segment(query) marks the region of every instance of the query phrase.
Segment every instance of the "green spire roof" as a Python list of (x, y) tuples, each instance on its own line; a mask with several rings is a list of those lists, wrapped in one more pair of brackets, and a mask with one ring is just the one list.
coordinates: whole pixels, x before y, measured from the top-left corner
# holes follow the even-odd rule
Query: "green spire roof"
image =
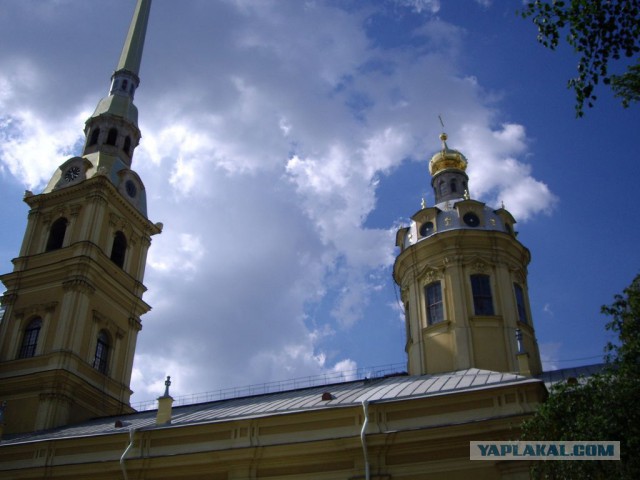
[(141, 61), (145, 37), (151, 4), (151, 0), (138, 0), (136, 7), (119, 61), (116, 71), (125, 70), (134, 74), (139, 75)]

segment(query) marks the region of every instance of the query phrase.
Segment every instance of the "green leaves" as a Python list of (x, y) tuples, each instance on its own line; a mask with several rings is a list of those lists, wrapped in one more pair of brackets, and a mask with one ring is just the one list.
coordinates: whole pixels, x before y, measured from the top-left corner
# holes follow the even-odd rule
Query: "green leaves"
[(556, 49), (563, 33), (566, 42), (579, 56), (578, 75), (568, 81), (568, 87), (574, 90), (576, 97), (576, 116), (583, 116), (585, 103), (591, 108), (597, 98), (594, 94), (595, 87), (601, 79), (605, 85), (611, 84), (616, 96), (620, 98), (624, 107), (628, 107), (630, 103), (637, 101), (640, 96), (640, 71), (629, 66), (623, 75), (610, 75), (609, 69), (614, 61), (619, 61), (621, 57), (630, 58), (637, 55), (640, 50), (640, 2), (636, 0), (572, 0), (567, 3), (563, 1), (546, 1), (536, 0), (527, 4), (521, 14), (523, 18), (531, 18), (538, 29), (538, 41), (547, 48)]
[(640, 458), (636, 454), (640, 446), (640, 410), (636, 405), (640, 395), (640, 274), (621, 295), (615, 295), (613, 304), (601, 307), (602, 312), (612, 318), (604, 327), (618, 336), (618, 342), (609, 342), (605, 347), (607, 366), (602, 374), (558, 384), (552, 388), (548, 399), (529, 420), (522, 425), (522, 440), (549, 441), (563, 440), (570, 441), (621, 441), (621, 462), (596, 461), (536, 462), (532, 470), (532, 477), (538, 479), (601, 479), (640, 479)]

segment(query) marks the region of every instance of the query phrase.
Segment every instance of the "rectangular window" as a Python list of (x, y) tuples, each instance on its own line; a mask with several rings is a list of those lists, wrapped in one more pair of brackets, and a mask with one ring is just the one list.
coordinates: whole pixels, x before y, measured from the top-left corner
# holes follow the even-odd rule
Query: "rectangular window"
[(93, 363), (93, 367), (103, 374), (107, 374), (108, 359), (109, 351), (109, 341), (108, 337), (104, 331), (100, 331), (97, 341), (95, 354)]
[(42, 325), (41, 319), (37, 318), (35, 320), (31, 321), (27, 327), (24, 332), (23, 339), (19, 353), (18, 358), (29, 358), (35, 356), (39, 333)]
[(427, 322), (429, 326), (444, 320), (444, 316), (442, 296), (441, 283), (438, 281), (430, 284), (425, 287), (425, 299), (427, 314)]
[(518, 318), (520, 322), (527, 323), (527, 318), (525, 305), (524, 294), (522, 287), (518, 283), (513, 283), (518, 313)]
[(495, 315), (494, 311), (491, 291), (490, 278), (488, 275), (471, 275), (471, 282), (473, 299), (475, 315)]
[(405, 317), (406, 339), (409, 344), (410, 343), (412, 342), (411, 326), (410, 322), (409, 303), (405, 303)]

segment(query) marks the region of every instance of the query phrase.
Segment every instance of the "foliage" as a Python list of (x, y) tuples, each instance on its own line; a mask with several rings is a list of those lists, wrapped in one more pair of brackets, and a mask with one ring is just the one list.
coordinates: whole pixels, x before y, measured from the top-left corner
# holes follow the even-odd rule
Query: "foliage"
[[(615, 96), (620, 98), (624, 107), (640, 99), (640, 30), (640, 2), (636, 0), (570, 0), (566, 2), (558, 0), (547, 1), (536, 0), (529, 2), (521, 13), (523, 18), (531, 17), (538, 30), (538, 41), (546, 47), (555, 50), (560, 42), (561, 33), (566, 32), (565, 40), (580, 56), (578, 67), (578, 76), (568, 81), (568, 87), (574, 90), (576, 95), (576, 112), (578, 116), (583, 116), (585, 102), (590, 108), (597, 98), (594, 91), (600, 81), (613, 89)], [(635, 65), (631, 64), (623, 75), (614, 75), (609, 73), (610, 62), (626, 57), (631, 60), (635, 56)]]
[(609, 342), (605, 348), (607, 354), (606, 363), (614, 368), (615, 374), (640, 378), (640, 275), (637, 275), (629, 287), (624, 290), (623, 295), (614, 295), (614, 301), (611, 305), (602, 307), (601, 312), (613, 318), (610, 322), (606, 324), (606, 329), (615, 333), (619, 339), (618, 343)]
[(613, 318), (606, 324), (606, 329), (617, 334), (618, 342), (606, 345), (606, 366), (603, 373), (588, 378), (576, 379), (554, 386), (548, 399), (523, 426), (522, 440), (551, 441), (621, 441), (621, 461), (541, 461), (535, 463), (532, 472), (533, 478), (546, 479), (610, 479), (640, 479), (640, 459), (637, 454), (640, 448), (640, 411), (637, 407), (637, 402), (640, 397), (640, 274), (621, 295), (615, 295), (613, 304), (602, 307), (602, 312)]

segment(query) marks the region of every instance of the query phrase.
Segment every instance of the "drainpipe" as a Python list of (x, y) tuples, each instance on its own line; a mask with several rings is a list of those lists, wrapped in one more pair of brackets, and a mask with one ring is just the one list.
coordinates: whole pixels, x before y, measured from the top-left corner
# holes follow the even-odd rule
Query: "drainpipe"
[(124, 461), (127, 454), (132, 447), (134, 443), (135, 428), (131, 428), (129, 432), (130, 436), (130, 442), (128, 446), (127, 446), (120, 459), (120, 464), (123, 474), (124, 480), (128, 480), (128, 478)]
[(370, 480), (370, 468), (366, 443), (366, 438), (365, 434), (368, 423), (368, 405), (369, 403), (366, 399), (362, 402), (364, 414), (364, 420), (360, 436), (363, 450), (364, 454), (365, 470), (365, 480)]

